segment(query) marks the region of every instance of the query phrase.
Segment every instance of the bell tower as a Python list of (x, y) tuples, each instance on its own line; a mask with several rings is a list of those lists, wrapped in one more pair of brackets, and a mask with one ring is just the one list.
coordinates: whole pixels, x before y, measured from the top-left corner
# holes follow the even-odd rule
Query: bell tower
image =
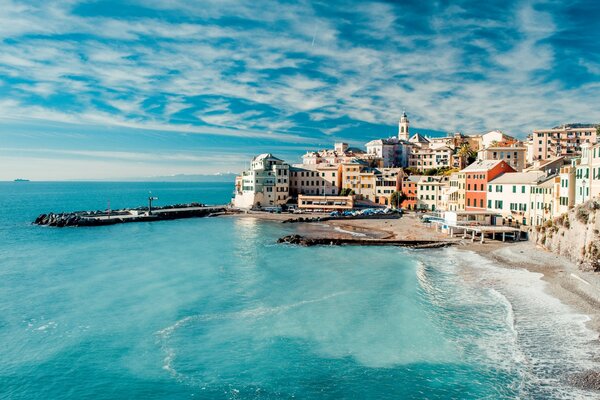
[(403, 111), (403, 114), (399, 122), (399, 124), (398, 139), (403, 140), (408, 140), (409, 138), (409, 121), (405, 111)]

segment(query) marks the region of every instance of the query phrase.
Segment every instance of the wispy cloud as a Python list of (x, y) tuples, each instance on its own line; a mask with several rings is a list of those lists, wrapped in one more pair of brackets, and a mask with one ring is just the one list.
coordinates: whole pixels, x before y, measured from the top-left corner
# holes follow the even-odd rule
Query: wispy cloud
[(5, 0), (0, 8), (0, 129), (13, 121), (45, 121), (112, 129), (139, 130), (214, 137), (213, 146), (219, 146), (233, 137), (291, 145), (320, 143), (335, 135), (359, 142), (394, 133), (399, 114), (405, 107), (416, 126), (444, 131), (481, 131), (498, 127), (521, 137), (533, 129), (570, 121), (600, 121), (600, 53), (595, 19), (585, 14), (600, 14), (597, 4), (583, 1), (515, 0), (484, 3), (466, 0), (446, 4), (437, 2), (352, 2), (340, 7), (339, 3), (206, 1), (201, 4), (180, 0), (129, 1), (119, 14), (112, 3), (91, 1), (33, 2)]

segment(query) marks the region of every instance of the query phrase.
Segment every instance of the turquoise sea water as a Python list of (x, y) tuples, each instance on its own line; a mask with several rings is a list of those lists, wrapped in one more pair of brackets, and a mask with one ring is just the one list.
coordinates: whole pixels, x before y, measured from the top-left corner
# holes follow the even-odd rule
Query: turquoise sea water
[(597, 394), (578, 390), (565, 383), (568, 374), (596, 367), (596, 334), (584, 328), (585, 318), (546, 294), (539, 276), (524, 271), (501, 269), (477, 255), (454, 250), (416, 251), (393, 248), (325, 247), (307, 248), (274, 244), (277, 238), (292, 231), (292, 226), (241, 218), (211, 218), (129, 224), (91, 228), (53, 228), (32, 226), (30, 222), (41, 212), (105, 208), (109, 199), (113, 208), (143, 204), (149, 190), (164, 204), (198, 201), (216, 205), (229, 201), (232, 184), (148, 183), (0, 183), (0, 399), (111, 399), (132, 398), (155, 399), (304, 399), (593, 398)]

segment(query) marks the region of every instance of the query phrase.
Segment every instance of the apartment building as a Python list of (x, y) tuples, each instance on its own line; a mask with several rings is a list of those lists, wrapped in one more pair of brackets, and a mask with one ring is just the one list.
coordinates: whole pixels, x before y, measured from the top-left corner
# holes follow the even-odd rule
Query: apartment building
[(575, 175), (576, 168), (571, 163), (570, 165), (566, 165), (560, 168), (559, 173), (559, 194), (558, 203), (556, 207), (556, 216), (568, 212), (575, 204), (575, 192), (576, 188)]
[(465, 208), (466, 211), (482, 211), (486, 210), (487, 206), (488, 183), (503, 173), (512, 172), (517, 172), (503, 160), (478, 160), (459, 172), (465, 173), (465, 180), (466, 186), (465, 197), (466, 201)]
[(365, 144), (366, 150), (366, 155), (375, 158), (379, 158), (381, 161), (379, 166), (384, 168), (397, 167), (407, 167), (409, 162), (410, 146), (407, 142), (394, 137), (391, 138), (373, 140)]
[(300, 195), (337, 195), (341, 187), (341, 171), (339, 165), (319, 164), (311, 164), (307, 165), (295, 165), (290, 168), (290, 184), (289, 189), (290, 193), (290, 197), (296, 198)]
[(450, 177), (444, 176), (422, 176), (417, 185), (417, 198), (416, 209), (434, 211), (443, 209), (443, 188), (447, 183)]
[(558, 176), (542, 177), (531, 190), (529, 221), (529, 225), (534, 226), (541, 225), (555, 217), (553, 213), (555, 201), (555, 196), (554, 192), (556, 179), (560, 179)]
[(412, 210), (416, 210), (417, 200), (417, 186), (418, 182), (422, 179), (422, 175), (408, 175), (403, 177), (400, 190), (406, 195), (406, 199), (401, 204), (401, 208)]
[(487, 210), (496, 212), (502, 215), (506, 223), (514, 223), (526, 225), (530, 224), (531, 198), (532, 189), (536, 187), (538, 180), (544, 176), (544, 172), (540, 171), (530, 171), (528, 172), (511, 172), (502, 174), (488, 182), (487, 189)]
[(544, 159), (560, 156), (564, 156), (569, 158), (581, 156), (581, 146), (585, 143), (595, 144), (597, 141), (597, 135), (596, 126), (589, 124), (569, 124), (547, 129), (534, 130), (528, 139), (531, 143), (533, 160)]
[(503, 160), (512, 167), (515, 171), (520, 172), (526, 167), (526, 161), (527, 149), (519, 142), (514, 142), (509, 144), (505, 143), (494, 144), (482, 149), (478, 153), (478, 159), (483, 160)]
[(236, 180), (236, 187), (235, 196), (233, 202), (235, 207), (250, 209), (250, 208), (283, 205), (288, 201), (289, 195), (289, 170), (290, 166), (282, 160), (269, 153), (264, 153), (253, 158), (250, 168), (242, 173)]
[(465, 209), (466, 201), (465, 197), (466, 191), (466, 174), (462, 171), (460, 172), (452, 173), (449, 178), (449, 188), (447, 192), (448, 197), (447, 206), (448, 211), (464, 211)]

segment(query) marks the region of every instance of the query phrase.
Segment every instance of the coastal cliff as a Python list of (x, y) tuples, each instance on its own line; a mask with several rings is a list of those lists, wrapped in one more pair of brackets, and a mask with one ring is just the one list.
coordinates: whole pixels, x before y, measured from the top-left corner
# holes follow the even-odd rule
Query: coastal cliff
[(532, 230), (530, 238), (533, 242), (542, 246), (548, 250), (566, 257), (576, 263), (581, 270), (600, 272), (600, 200), (594, 199), (572, 209), (568, 212)]

